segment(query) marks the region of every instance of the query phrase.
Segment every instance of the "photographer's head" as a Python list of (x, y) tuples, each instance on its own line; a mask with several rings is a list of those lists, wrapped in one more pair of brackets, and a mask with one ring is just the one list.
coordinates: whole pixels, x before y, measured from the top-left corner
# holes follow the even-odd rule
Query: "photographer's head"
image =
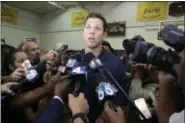
[(111, 46), (109, 42), (105, 41), (103, 41), (102, 46), (102, 47), (108, 51), (113, 53), (114, 51), (114, 50)]
[(40, 49), (38, 44), (34, 42), (27, 42), (25, 45), (24, 43), (23, 50), (27, 53), (28, 57), (40, 57), (41, 52), (40, 54)]
[(107, 23), (104, 17), (101, 15), (97, 13), (90, 13), (86, 20), (86, 21), (83, 34), (84, 39), (85, 43), (85, 46), (90, 49), (94, 49), (102, 46), (102, 43), (105, 38), (107, 35), (106, 29), (107, 27)]
[(130, 39), (124, 39), (122, 43), (123, 48), (125, 49), (128, 56), (133, 53), (136, 45), (137, 40), (138, 41), (145, 41), (145, 40), (141, 35), (137, 35), (132, 38)]

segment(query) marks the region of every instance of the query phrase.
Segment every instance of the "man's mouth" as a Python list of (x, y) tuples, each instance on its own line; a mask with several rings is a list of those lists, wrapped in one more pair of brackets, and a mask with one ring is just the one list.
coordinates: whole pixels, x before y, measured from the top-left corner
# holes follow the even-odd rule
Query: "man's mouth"
[(92, 41), (96, 40), (95, 39), (94, 37), (89, 37), (88, 39)]

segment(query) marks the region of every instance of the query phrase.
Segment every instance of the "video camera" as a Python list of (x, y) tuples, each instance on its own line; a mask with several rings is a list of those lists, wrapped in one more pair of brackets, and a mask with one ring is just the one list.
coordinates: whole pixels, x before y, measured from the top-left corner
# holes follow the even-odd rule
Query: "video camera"
[(184, 48), (184, 42), (185, 36), (184, 38), (184, 33), (180, 28), (179, 30), (176, 26), (170, 25), (161, 30), (159, 33), (163, 41), (168, 45), (174, 48), (176, 52), (173, 51), (169, 49), (170, 50), (166, 51), (163, 49), (159, 47), (156, 47), (154, 44), (145, 42), (146, 41), (142, 39), (132, 40), (136, 38), (129, 40), (128, 39), (123, 41), (123, 45), (127, 51), (128, 48), (128, 54), (133, 53), (132, 56), (132, 61), (134, 61), (134, 63), (145, 63), (149, 64), (156, 65), (159, 69), (172, 74), (173, 75), (177, 77), (177, 73), (178, 65), (180, 62), (180, 58), (177, 52), (179, 52), (183, 50)]
[(177, 26), (175, 25), (169, 25), (165, 27), (158, 33), (158, 39), (162, 39), (164, 43), (171, 47), (175, 49), (176, 52), (181, 52), (184, 48), (185, 38), (184, 31), (181, 29), (177, 28)]
[(133, 55), (132, 60), (136, 62), (143, 63), (151, 64), (157, 66), (157, 68), (166, 72), (170, 73), (175, 76), (177, 77), (177, 73), (178, 65), (180, 62), (180, 58), (178, 54), (177, 53), (170, 50), (166, 51), (163, 49), (159, 47), (156, 47), (154, 44), (145, 42), (138, 41), (136, 44), (135, 49), (133, 53)]

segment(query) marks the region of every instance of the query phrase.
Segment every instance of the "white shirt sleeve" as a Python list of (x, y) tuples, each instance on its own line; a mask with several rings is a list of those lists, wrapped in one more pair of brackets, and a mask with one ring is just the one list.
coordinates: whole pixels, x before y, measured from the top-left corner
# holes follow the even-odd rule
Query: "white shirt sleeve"
[(56, 99), (60, 100), (61, 103), (64, 104), (63, 100), (58, 96), (54, 96), (53, 100), (54, 99)]
[(181, 111), (180, 113), (176, 113), (172, 114), (169, 120), (169, 123), (184, 123), (184, 112), (185, 110)]

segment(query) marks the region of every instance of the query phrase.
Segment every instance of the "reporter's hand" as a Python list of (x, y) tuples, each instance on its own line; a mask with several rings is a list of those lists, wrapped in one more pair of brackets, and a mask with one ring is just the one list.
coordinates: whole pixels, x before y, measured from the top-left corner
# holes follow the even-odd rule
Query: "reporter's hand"
[(77, 113), (83, 113), (88, 114), (89, 110), (89, 106), (87, 100), (85, 98), (83, 93), (80, 93), (78, 97), (74, 97), (74, 95), (70, 94), (68, 96), (68, 103), (69, 107), (71, 110), (73, 115)]
[(160, 83), (167, 83), (165, 82), (169, 83), (170, 82), (174, 82), (175, 81), (175, 77), (168, 73), (163, 72), (159, 72), (158, 76), (159, 82)]
[[(51, 68), (52, 70), (51, 66), (48, 66), (47, 70), (43, 77), (44, 82), (46, 83), (51, 82), (49, 83), (54, 83), (55, 84), (65, 79), (67, 77), (65, 76), (61, 76), (61, 72), (59, 70), (56, 75), (51, 75)], [(67, 74), (67, 76), (68, 76), (68, 75)]]
[(57, 54), (58, 53), (53, 50), (50, 50), (48, 53), (42, 56), (41, 55), (41, 59), (40, 57), (41, 61), (53, 61), (54, 57), (55, 58)]
[(58, 96), (65, 101), (67, 99), (67, 95), (72, 91), (72, 85), (71, 87), (72, 81), (72, 80), (68, 78), (70, 76), (67, 75), (62, 78), (64, 79), (60, 81), (62, 82), (60, 82), (55, 85), (55, 89), (54, 92), (55, 96)]
[(105, 122), (108, 123), (125, 123), (125, 116), (123, 110), (122, 111), (121, 107), (118, 107), (116, 108), (117, 112), (113, 111), (109, 106), (107, 102), (104, 104), (104, 110), (103, 114)]
[(134, 72), (133, 71), (134, 75), (134, 79), (138, 79), (143, 80), (145, 79), (148, 71), (147, 69), (147, 65), (145, 64), (135, 64), (137, 65), (133, 65), (132, 68)]
[(14, 82), (7, 82), (9, 83), (2, 84), (1, 87), (1, 93), (9, 94), (13, 96), (14, 95), (16, 94), (11, 90), (11, 87), (18, 85), (18, 83)]
[(25, 74), (24, 69), (25, 68), (20, 67), (15, 70), (13, 72), (10, 76), (11, 77), (13, 81), (17, 81), (21, 80), (24, 76), (24, 72)]

